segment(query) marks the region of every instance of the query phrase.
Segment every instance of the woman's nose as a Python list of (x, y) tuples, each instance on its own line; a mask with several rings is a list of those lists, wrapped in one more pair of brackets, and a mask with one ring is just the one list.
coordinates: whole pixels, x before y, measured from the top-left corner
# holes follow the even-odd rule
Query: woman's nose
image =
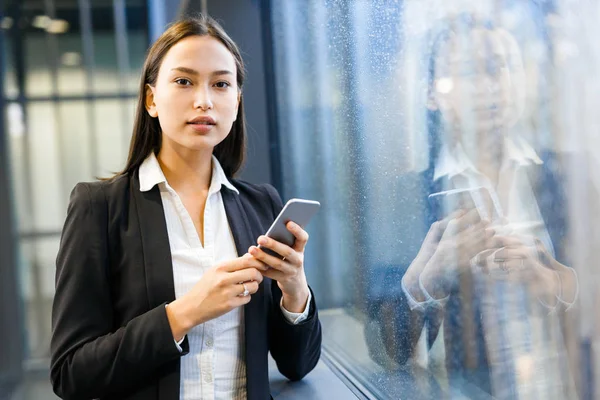
[(205, 111), (213, 108), (213, 104), (211, 99), (210, 92), (207, 88), (203, 88), (198, 90), (195, 96), (194, 107), (195, 108), (199, 108)]

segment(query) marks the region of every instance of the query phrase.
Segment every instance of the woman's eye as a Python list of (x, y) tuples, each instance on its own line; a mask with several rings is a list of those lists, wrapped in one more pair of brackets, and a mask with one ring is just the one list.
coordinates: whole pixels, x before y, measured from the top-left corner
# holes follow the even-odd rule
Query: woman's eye
[(231, 85), (227, 82), (223, 81), (219, 82), (218, 81), (215, 85), (216, 87), (221, 88), (226, 88), (230, 86)]
[(176, 83), (179, 85), (187, 86), (191, 85), (191, 81), (185, 78), (179, 78), (175, 80), (175, 84)]

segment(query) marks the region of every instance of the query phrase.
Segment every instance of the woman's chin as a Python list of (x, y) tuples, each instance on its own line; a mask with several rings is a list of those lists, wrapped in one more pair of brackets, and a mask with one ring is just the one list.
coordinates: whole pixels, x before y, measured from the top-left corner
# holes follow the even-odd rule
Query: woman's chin
[(209, 152), (211, 153), (214, 148), (220, 141), (215, 138), (208, 137), (204, 136), (200, 136), (196, 137), (189, 137), (178, 140), (171, 140), (171, 145), (168, 147), (171, 147), (177, 151), (194, 152)]
[(210, 135), (211, 136), (200, 136), (192, 138), (189, 140), (187, 140), (185, 146), (189, 149), (193, 151), (204, 151), (208, 150), (212, 151), (218, 144), (222, 142), (225, 138), (218, 138), (214, 136)]

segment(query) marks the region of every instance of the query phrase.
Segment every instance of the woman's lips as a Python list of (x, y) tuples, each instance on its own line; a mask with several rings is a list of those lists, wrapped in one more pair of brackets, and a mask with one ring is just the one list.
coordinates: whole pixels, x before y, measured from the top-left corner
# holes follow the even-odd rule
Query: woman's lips
[(196, 123), (188, 123), (194, 130), (200, 133), (207, 133), (209, 132), (213, 129), (215, 125), (213, 124), (203, 122), (200, 122)]
[(196, 131), (200, 133), (206, 133), (210, 131), (216, 125), (216, 121), (211, 117), (206, 115), (204, 116), (199, 116), (189, 121), (188, 120), (188, 124)]

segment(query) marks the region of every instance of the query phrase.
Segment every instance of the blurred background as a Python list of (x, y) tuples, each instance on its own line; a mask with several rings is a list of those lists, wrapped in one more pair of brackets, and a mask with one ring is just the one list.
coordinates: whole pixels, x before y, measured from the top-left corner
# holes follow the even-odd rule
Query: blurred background
[[(319, 306), (324, 330), (323, 359), (358, 398), (491, 398), (491, 394), (448, 373), (452, 352), (415, 351), (407, 362), (399, 362), (392, 350), (410, 334), (395, 325), (415, 323), (402, 318), (397, 299), (405, 295), (400, 281), (419, 250), (432, 221), (431, 210), (418, 194), (424, 185), (416, 176), (434, 168), (440, 144), (432, 124), (443, 124), (432, 105), (432, 90), (446, 95), (460, 82), (455, 74), (437, 75), (431, 65), (475, 59), (488, 57), (484, 45), (458, 46), (440, 62), (433, 53), (441, 32), (463, 38), (454, 20), (483, 21), (481, 27), (511, 38), (500, 56), (506, 61), (511, 86), (521, 94), (507, 98), (517, 110), (509, 126), (540, 158), (557, 179), (535, 182), (558, 189), (537, 196), (537, 203), (561, 214), (558, 223), (545, 221), (560, 238), (551, 242), (556, 258), (577, 272), (576, 305), (553, 321), (560, 327), (557, 341), (541, 350), (543, 354), (567, 354), (559, 367), (563, 382), (552, 398), (600, 399), (599, 258), (600, 124), (600, 43), (600, 3), (580, 0), (399, 0), (2, 0), (0, 14), (0, 399), (54, 399), (48, 377), (55, 261), (70, 191), (77, 182), (108, 176), (123, 167), (128, 149), (141, 68), (147, 48), (169, 23), (181, 16), (204, 12), (217, 19), (241, 49), (249, 74), (244, 92), (249, 129), (249, 156), (241, 177), (252, 182), (271, 182), (285, 199), (296, 197), (320, 200), (323, 208), (307, 228), (311, 236), (306, 258), (306, 270)], [(459, 104), (478, 105), (477, 87), (492, 93), (491, 84), (479, 82), (477, 73), (460, 71), (460, 81), (469, 85)], [(478, 146), (477, 132), (469, 116), (462, 120), (461, 142), (465, 148)], [(540, 333), (552, 330), (543, 324)]]

